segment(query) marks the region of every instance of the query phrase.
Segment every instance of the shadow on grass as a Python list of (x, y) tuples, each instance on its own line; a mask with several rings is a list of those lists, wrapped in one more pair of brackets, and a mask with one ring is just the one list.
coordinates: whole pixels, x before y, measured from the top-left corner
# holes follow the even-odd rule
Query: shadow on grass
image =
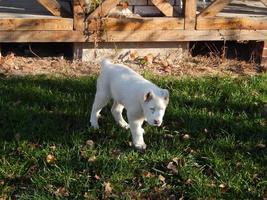
[[(22, 138), (40, 140), (45, 139), (61, 142), (62, 136), (67, 137), (74, 132), (86, 131), (88, 124), (88, 118), (95, 92), (95, 77), (75, 79), (66, 79), (48, 78), (43, 75), (38, 77), (18, 77), (8, 78), (2, 77), (0, 80), (0, 113), (1, 139), (8, 140), (13, 139), (16, 134), (20, 134)], [(167, 111), (165, 118), (165, 125), (172, 130), (184, 130), (198, 134), (206, 129), (210, 131), (207, 134), (210, 139), (217, 136), (223, 132), (235, 135), (236, 139), (246, 141), (255, 139), (266, 141), (266, 125), (261, 119), (261, 113), (262, 106), (261, 102), (254, 104), (250, 102), (244, 102), (230, 101), (226, 91), (213, 99), (205, 100), (201, 98), (195, 99), (179, 96), (179, 92), (173, 91), (170, 108)], [(104, 115), (111, 115), (108, 111)]]
[(5, 140), (9, 140), (13, 139), (15, 135), (19, 134), (22, 139), (51, 140), (58, 142), (62, 141), (62, 136), (66, 137), (74, 132), (85, 130), (88, 124), (88, 113), (94, 97), (95, 89), (95, 78), (76, 80), (78, 79), (65, 79), (47, 78), (42, 76), (40, 77), (27, 77), (5, 78), (3, 76), (0, 80), (0, 120), (1, 132), (0, 137)]

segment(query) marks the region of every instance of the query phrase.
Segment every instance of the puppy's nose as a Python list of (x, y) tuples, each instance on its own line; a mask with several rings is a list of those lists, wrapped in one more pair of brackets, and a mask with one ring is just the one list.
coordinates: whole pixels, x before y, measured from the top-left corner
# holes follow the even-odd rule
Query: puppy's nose
[(160, 123), (160, 120), (154, 120), (154, 124), (157, 125), (161, 124)]

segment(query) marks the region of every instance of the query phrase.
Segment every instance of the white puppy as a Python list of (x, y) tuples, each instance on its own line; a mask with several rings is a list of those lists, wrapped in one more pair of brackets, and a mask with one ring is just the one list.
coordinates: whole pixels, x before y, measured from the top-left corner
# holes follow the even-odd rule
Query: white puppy
[[(112, 64), (108, 59), (104, 59), (101, 64), (101, 72), (97, 80), (97, 89), (94, 102), (92, 109), (90, 118), (91, 126), (97, 129), (99, 128), (98, 119), (101, 110), (112, 98), (114, 101), (111, 111), (115, 119), (120, 126), (126, 128), (130, 128), (132, 136), (133, 143), (136, 148), (140, 150), (146, 150), (146, 145), (143, 138), (144, 130), (142, 127), (143, 122), (146, 121), (151, 125), (156, 126), (160, 126), (162, 122), (165, 111), (169, 101), (169, 94), (168, 90), (160, 88), (151, 82), (145, 79), (140, 75), (126, 66), (121, 64)], [(129, 124), (122, 118), (122, 112), (125, 107)]]

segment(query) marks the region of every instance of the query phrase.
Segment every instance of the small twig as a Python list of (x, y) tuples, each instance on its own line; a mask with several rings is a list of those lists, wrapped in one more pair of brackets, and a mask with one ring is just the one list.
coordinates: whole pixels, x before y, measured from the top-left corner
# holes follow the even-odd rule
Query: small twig
[(32, 54), (40, 59), (41, 59), (40, 56), (37, 55), (37, 54), (33, 52), (31, 48), (31, 44), (29, 44), (29, 50)]

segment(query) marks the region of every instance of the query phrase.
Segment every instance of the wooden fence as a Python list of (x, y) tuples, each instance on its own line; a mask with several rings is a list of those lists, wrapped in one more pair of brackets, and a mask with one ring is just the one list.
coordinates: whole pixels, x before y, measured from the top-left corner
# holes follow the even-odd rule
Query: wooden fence
[[(224, 40), (267, 40), (267, 16), (253, 17), (242, 15), (231, 17), (218, 15), (232, 0), (215, 0), (207, 7), (199, 11), (197, 9), (197, 0), (184, 0), (184, 11), (183, 16), (175, 17), (173, 12), (174, 8), (167, 0), (150, 0), (164, 15), (164, 17), (144, 17), (116, 18), (108, 17), (108, 12), (118, 4), (121, 0), (106, 0), (89, 15), (85, 14), (85, 4), (84, 0), (72, 0), (72, 10), (68, 11), (55, 0), (36, 0), (50, 12), (54, 16), (48, 17), (19, 17), (15, 14), (7, 17), (2, 17), (0, 12), (0, 42), (94, 42), (98, 41), (105, 42), (141, 42), (182, 41), (201, 41)], [(260, 0), (265, 7), (267, 7), (267, 0)]]

